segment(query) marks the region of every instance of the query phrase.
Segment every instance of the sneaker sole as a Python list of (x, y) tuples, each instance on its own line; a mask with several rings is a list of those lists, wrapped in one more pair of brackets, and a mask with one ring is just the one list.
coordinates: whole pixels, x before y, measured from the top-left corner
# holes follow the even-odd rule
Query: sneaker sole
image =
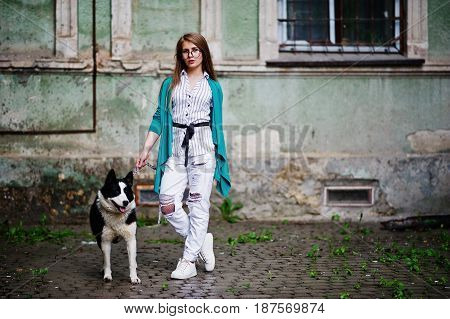
[(181, 277), (173, 276), (175, 275), (171, 274), (171, 279), (183, 280), (191, 278), (197, 276), (197, 272), (195, 272), (195, 273), (189, 276)]

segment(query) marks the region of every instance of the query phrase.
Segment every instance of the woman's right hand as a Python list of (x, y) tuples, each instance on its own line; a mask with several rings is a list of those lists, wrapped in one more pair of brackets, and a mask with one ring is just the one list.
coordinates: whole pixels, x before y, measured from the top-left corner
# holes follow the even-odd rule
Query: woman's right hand
[(149, 158), (150, 154), (150, 152), (144, 149), (141, 153), (137, 160), (136, 161), (136, 167), (139, 169), (145, 165)]

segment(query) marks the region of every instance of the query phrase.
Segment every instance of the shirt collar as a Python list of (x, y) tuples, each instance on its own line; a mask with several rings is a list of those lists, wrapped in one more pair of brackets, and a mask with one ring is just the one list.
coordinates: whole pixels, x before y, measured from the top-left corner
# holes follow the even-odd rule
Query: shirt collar
[[(187, 73), (184, 68), (181, 72), (181, 76), (187, 76)], [(205, 70), (203, 74), (204, 78), (209, 79), (209, 75)]]

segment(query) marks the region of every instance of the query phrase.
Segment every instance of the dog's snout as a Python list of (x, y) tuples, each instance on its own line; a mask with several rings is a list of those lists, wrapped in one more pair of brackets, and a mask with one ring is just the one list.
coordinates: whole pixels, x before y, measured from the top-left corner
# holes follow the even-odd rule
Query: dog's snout
[(128, 205), (129, 201), (123, 201), (123, 205), (124, 207)]

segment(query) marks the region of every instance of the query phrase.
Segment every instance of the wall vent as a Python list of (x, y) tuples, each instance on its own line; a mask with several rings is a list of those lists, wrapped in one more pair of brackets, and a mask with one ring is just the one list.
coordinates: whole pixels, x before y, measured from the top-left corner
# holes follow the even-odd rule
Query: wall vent
[(374, 203), (374, 186), (324, 186), (324, 206), (372, 206)]
[(154, 191), (154, 187), (153, 185), (145, 184), (139, 184), (141, 185), (136, 185), (135, 190), (135, 201), (137, 206), (158, 206), (159, 204), (159, 195)]
[[(134, 194), (135, 192), (135, 198), (136, 206), (159, 206), (159, 194), (157, 194), (154, 190), (154, 186), (149, 184), (139, 184), (135, 186)], [(182, 201), (184, 204), (187, 200), (189, 195), (189, 187), (187, 187), (184, 192), (183, 195)]]

